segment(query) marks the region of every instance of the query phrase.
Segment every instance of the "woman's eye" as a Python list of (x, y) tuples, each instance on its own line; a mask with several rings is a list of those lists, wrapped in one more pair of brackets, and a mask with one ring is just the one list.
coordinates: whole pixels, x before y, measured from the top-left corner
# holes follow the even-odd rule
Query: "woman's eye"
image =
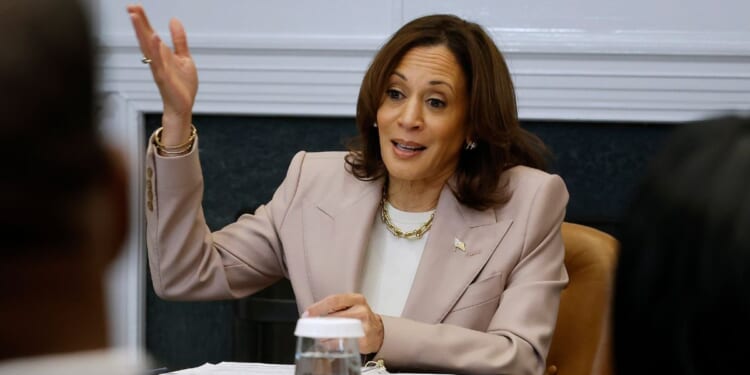
[(441, 100), (433, 98), (427, 100), (428, 105), (434, 108), (441, 108), (445, 107), (445, 102)]
[(403, 98), (403, 94), (399, 91), (394, 89), (388, 89), (386, 92), (386, 93), (390, 99), (398, 100)]

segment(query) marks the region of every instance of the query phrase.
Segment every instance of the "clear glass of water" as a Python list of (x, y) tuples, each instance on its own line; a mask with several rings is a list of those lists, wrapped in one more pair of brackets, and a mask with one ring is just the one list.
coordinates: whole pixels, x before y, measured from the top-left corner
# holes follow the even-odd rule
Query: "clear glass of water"
[(295, 375), (359, 375), (361, 371), (361, 364), (358, 343), (358, 339), (364, 335), (360, 320), (355, 319), (326, 317), (318, 317), (314, 318), (302, 318), (298, 320), (295, 332), (297, 343), (295, 359)]

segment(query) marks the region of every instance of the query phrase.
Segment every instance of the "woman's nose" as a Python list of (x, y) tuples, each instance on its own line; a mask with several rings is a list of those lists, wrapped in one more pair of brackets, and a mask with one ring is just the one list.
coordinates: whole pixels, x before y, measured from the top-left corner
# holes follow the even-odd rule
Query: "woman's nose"
[(410, 98), (402, 105), (401, 112), (399, 118), (399, 124), (401, 127), (412, 128), (418, 128), (423, 125), (422, 110), (422, 104), (420, 100), (416, 98)]

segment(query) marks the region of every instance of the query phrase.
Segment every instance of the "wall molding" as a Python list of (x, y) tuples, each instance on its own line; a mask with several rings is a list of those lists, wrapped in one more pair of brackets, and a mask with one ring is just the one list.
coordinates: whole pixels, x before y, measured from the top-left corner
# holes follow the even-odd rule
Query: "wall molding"
[[(490, 29), (508, 59), (517, 89), (521, 119), (607, 121), (684, 121), (732, 111), (747, 111), (750, 107), (750, 33), (710, 32), (657, 33), (651, 32), (594, 33), (565, 30), (522, 30)], [(385, 36), (277, 35), (252, 34), (222, 35), (199, 34), (190, 36), (191, 49), (199, 69), (201, 84), (195, 110), (199, 113), (318, 116), (353, 116), (361, 77)], [(148, 69), (140, 63), (140, 54), (131, 34), (111, 34), (102, 38), (104, 90), (114, 90), (139, 103), (148, 111), (161, 111), (157, 93)]]
[[(128, 189), (129, 203), (129, 231), (120, 254), (110, 269), (107, 282), (108, 298), (110, 343), (115, 346), (145, 348), (146, 277), (147, 267), (146, 257), (144, 207), (143, 198), (144, 192), (145, 126), (144, 109), (139, 102), (131, 100), (120, 91), (101, 91), (98, 96), (100, 124), (103, 138), (121, 152), (130, 176)], [(137, 351), (133, 355), (143, 355), (143, 352)]]
[[(712, 56), (750, 56), (750, 31), (743, 32), (731, 31), (633, 31), (601, 32), (573, 29), (519, 28), (487, 27), (486, 29), (504, 52), (579, 54), (597, 53), (616, 54), (636, 54)], [(257, 50), (282, 50), (303, 51), (307, 50), (330, 51), (361, 51), (374, 52), (388, 39), (388, 34), (366, 35), (358, 34), (346, 35), (317, 33), (301, 34), (257, 33), (207, 33), (190, 33), (189, 42), (192, 49), (237, 51), (242, 52)], [(119, 48), (137, 47), (131, 30), (123, 32), (117, 32), (100, 35), (99, 44), (103, 46)]]
[(686, 31), (634, 31), (600, 32), (572, 29), (525, 29), (488, 28), (500, 47), (505, 51), (514, 51), (532, 53), (556, 53), (565, 55), (574, 54), (653, 55), (662, 56), (666, 55), (685, 56), (750, 56), (750, 32)]

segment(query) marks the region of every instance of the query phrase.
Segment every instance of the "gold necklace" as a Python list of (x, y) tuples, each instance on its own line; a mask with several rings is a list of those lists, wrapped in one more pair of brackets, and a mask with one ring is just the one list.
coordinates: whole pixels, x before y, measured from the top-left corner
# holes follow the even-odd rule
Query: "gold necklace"
[(383, 189), (383, 196), (381, 202), (381, 218), (386, 227), (391, 233), (397, 237), (407, 239), (421, 239), (425, 233), (429, 231), (431, 228), (434, 217), (434, 210), (430, 215), (427, 221), (423, 225), (416, 229), (408, 232), (404, 232), (393, 223), (386, 207), (387, 198), (387, 180)]

